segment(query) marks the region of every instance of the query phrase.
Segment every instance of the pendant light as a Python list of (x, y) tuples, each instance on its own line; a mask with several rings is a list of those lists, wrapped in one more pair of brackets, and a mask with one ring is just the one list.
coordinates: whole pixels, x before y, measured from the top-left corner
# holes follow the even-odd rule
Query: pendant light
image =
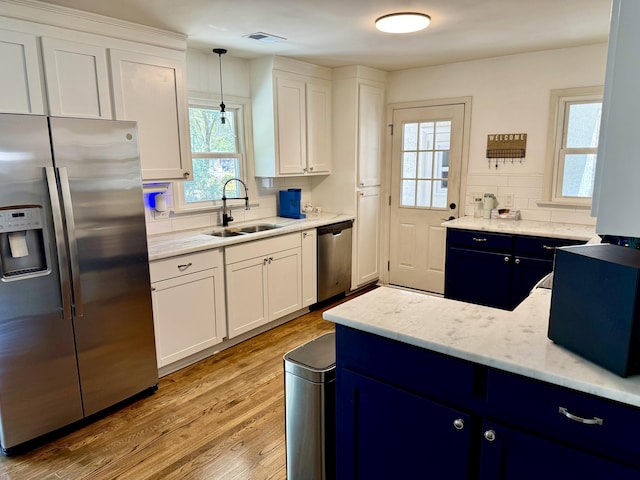
[(431, 18), (430, 16), (422, 13), (412, 12), (398, 12), (379, 17), (375, 22), (376, 29), (386, 33), (409, 33), (419, 31), (424, 29), (430, 24)]
[(222, 65), (222, 61), (221, 56), (227, 53), (227, 49), (216, 48), (212, 51), (219, 56), (219, 68), (220, 90), (221, 99), (220, 108), (220, 113), (219, 117), (220, 121), (215, 127), (216, 134), (221, 136), (233, 134), (233, 129), (230, 120), (226, 115), (223, 92)]

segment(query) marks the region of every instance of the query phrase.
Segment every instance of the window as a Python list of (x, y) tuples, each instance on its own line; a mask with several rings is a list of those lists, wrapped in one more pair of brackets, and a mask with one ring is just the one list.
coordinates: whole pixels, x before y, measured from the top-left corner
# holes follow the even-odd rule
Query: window
[(403, 157), (401, 179), (401, 207), (428, 208), (447, 208), (448, 171), (449, 167), (449, 155), (451, 136), (451, 121), (447, 120), (415, 123), (404, 123), (403, 128)]
[[(178, 209), (182, 211), (215, 207), (222, 196), (222, 189), (226, 181), (232, 178), (242, 178), (245, 172), (241, 138), (242, 107), (226, 108), (227, 128), (221, 128), (219, 106), (197, 104), (191, 103), (189, 109), (189, 118), (193, 176), (191, 181), (179, 182), (176, 186), (178, 201)], [(240, 196), (236, 190), (239, 186), (238, 182), (233, 182), (228, 185), (226, 190), (227, 196), (232, 197)]]
[(549, 152), (547, 162), (547, 199), (556, 204), (579, 205), (590, 206), (594, 186), (595, 172), (602, 106), (602, 87), (596, 87), (552, 91), (551, 109), (554, 128), (550, 142), (554, 147)]

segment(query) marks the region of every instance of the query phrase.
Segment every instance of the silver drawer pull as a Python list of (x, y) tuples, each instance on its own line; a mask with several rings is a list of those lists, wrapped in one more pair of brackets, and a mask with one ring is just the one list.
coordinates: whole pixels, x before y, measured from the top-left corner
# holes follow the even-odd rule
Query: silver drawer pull
[(464, 427), (464, 420), (462, 419), (455, 419), (453, 423), (454, 427), (458, 430), (462, 430)]
[(192, 262), (190, 262), (186, 264), (180, 264), (178, 265), (178, 269), (181, 271), (185, 271), (187, 269), (191, 266), (192, 266)]
[(563, 414), (567, 418), (577, 422), (589, 425), (603, 425), (603, 419), (596, 417), (590, 419), (577, 416), (571, 413), (564, 407), (559, 407), (559, 413)]
[(496, 439), (496, 435), (494, 430), (488, 430), (484, 432), (484, 436), (487, 441), (492, 442)]
[(544, 245), (541, 247), (545, 250), (555, 250), (556, 248), (556, 247), (545, 245)]
[(486, 242), (487, 240), (487, 238), (483, 238), (473, 237), (472, 240), (476, 242)]

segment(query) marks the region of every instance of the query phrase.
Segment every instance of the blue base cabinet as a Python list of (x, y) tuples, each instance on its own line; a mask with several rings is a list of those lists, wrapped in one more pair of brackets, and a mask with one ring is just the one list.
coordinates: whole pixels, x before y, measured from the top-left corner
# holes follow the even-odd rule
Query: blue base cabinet
[(445, 298), (509, 310), (512, 310), (526, 298), (536, 283), (552, 271), (555, 251), (558, 247), (585, 243), (575, 240), (528, 236), (448, 228), (447, 232), (445, 274)]
[[(340, 325), (336, 325), (337, 376), (336, 434), (337, 479), (428, 478), (454, 480), (538, 480), (542, 478), (611, 478), (627, 480), (640, 478), (640, 443), (634, 440), (635, 432), (640, 431), (640, 409), (518, 375), (512, 374)], [(559, 411), (560, 407), (576, 414), (604, 419), (602, 424), (578, 422)]]

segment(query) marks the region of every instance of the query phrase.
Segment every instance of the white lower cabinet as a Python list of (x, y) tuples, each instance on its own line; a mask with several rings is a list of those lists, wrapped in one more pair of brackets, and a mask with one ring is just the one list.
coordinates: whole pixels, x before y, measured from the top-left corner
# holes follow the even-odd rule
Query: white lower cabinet
[(227, 247), (225, 253), (228, 335), (231, 338), (246, 332), (298, 310), (302, 308), (302, 292), (301, 233), (295, 233)]
[(302, 259), (302, 306), (307, 307), (317, 302), (317, 231), (315, 228), (303, 231), (301, 239)]
[(171, 258), (150, 263), (152, 287), (152, 295), (158, 367), (163, 367), (200, 352), (221, 342), (226, 334), (224, 294), (224, 283), (222, 267), (222, 255), (218, 249), (199, 253)]
[(380, 187), (369, 187), (360, 189), (357, 194), (357, 216), (354, 226), (356, 232), (354, 246), (354, 265), (352, 281), (352, 288), (364, 285), (378, 279), (380, 272), (379, 266), (380, 256), (379, 226), (380, 210)]

